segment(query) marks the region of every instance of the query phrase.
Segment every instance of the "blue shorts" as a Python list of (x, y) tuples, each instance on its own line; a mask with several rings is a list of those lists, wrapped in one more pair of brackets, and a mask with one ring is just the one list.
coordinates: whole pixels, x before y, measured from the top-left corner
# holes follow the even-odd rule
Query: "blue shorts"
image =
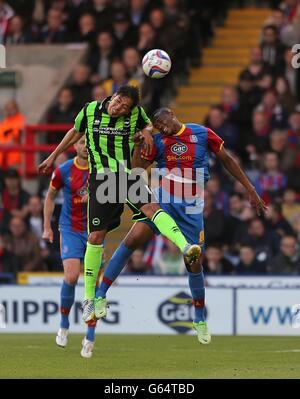
[(75, 232), (68, 230), (60, 229), (61, 241), (61, 257), (63, 261), (70, 258), (79, 259), (83, 261), (85, 254), (87, 242), (88, 237), (87, 232)]
[[(204, 202), (199, 198), (188, 202), (165, 192), (161, 187), (159, 190), (159, 204), (161, 208), (173, 218), (188, 242), (191, 244), (197, 244), (204, 245), (204, 229), (203, 210)], [(161, 234), (153, 222), (146, 218), (141, 220), (140, 221), (149, 225), (155, 234)], [(165, 194), (168, 196), (164, 199)]]

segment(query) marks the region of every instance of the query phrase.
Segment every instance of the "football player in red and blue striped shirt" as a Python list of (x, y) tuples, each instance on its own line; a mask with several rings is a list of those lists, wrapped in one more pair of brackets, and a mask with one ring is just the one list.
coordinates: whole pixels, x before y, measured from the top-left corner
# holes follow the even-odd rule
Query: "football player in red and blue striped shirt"
[[(51, 228), (51, 220), (55, 205), (55, 198), (59, 190), (63, 189), (64, 199), (60, 215), (59, 224), (61, 243), (61, 257), (63, 262), (64, 274), (64, 280), (61, 289), (61, 308), (60, 306), (61, 317), (60, 328), (56, 337), (56, 342), (58, 346), (65, 347), (68, 341), (69, 325), (69, 313), (74, 302), (75, 296), (75, 287), (81, 271), (81, 265), (83, 261), (86, 249), (87, 237), (87, 191), (88, 173), (87, 150), (85, 146), (85, 137), (82, 137), (74, 146), (77, 153), (76, 157), (65, 162), (57, 167), (53, 172), (48, 192), (45, 200), (44, 209), (44, 231), (43, 238), (53, 243), (53, 232)], [(92, 320), (87, 323), (88, 327), (87, 334), (83, 341), (81, 355), (84, 357), (91, 357), (94, 345), (94, 338), (95, 334), (96, 320)]]
[[(133, 159), (134, 167), (146, 168), (156, 161), (161, 180), (156, 197), (162, 209), (174, 219), (189, 243), (204, 245), (203, 209), (204, 205), (204, 184), (209, 178), (209, 152), (213, 152), (230, 174), (243, 184), (249, 195), (249, 200), (259, 214), (266, 210), (266, 206), (247, 177), (233, 157), (225, 150), (223, 140), (209, 128), (196, 124), (181, 124), (170, 109), (163, 108), (156, 111), (152, 119), (153, 126), (160, 132), (153, 136), (154, 144), (152, 153), (146, 156), (136, 144)], [(136, 222), (123, 242), (112, 257), (106, 268), (102, 282), (96, 292), (96, 296), (102, 308), (102, 317), (106, 316), (106, 292), (126, 264), (133, 251), (148, 242), (154, 233), (159, 233), (153, 223), (140, 212), (133, 215)], [(197, 333), (200, 343), (209, 344), (211, 340), (204, 315), (205, 296), (204, 279), (201, 260), (191, 263), (185, 260), (188, 276), (189, 286), (193, 300), (195, 314), (193, 326)]]

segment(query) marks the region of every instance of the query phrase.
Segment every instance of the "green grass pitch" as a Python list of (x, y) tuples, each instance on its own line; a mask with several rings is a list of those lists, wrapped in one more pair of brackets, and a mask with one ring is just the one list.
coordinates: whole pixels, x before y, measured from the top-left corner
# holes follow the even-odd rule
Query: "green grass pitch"
[(58, 348), (55, 343), (55, 335), (46, 334), (6, 334), (0, 333), (0, 378), (136, 378), (300, 378), (300, 337), (234, 337), (214, 336), (211, 344), (207, 346), (200, 345), (195, 336), (117, 335), (97, 335), (94, 353), (92, 359), (84, 359), (80, 357), (80, 353), (82, 336), (77, 334), (70, 335), (68, 348)]

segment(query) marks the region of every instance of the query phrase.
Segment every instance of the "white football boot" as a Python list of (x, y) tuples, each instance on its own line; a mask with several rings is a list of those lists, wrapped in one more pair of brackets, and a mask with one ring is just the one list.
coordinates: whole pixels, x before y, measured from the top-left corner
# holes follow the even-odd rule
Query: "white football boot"
[(94, 342), (87, 340), (86, 337), (82, 340), (82, 345), (81, 356), (85, 358), (91, 358), (93, 353), (94, 346)]
[(69, 329), (60, 328), (57, 333), (56, 338), (56, 344), (61, 347), (66, 347), (68, 342)]

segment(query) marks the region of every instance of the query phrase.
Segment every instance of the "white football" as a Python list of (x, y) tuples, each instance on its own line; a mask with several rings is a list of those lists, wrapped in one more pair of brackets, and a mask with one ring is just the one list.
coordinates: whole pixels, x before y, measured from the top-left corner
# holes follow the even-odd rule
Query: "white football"
[(145, 74), (151, 78), (159, 79), (167, 75), (171, 68), (171, 60), (168, 54), (164, 51), (160, 49), (153, 49), (148, 52), (143, 58), (142, 63), (142, 67)]

